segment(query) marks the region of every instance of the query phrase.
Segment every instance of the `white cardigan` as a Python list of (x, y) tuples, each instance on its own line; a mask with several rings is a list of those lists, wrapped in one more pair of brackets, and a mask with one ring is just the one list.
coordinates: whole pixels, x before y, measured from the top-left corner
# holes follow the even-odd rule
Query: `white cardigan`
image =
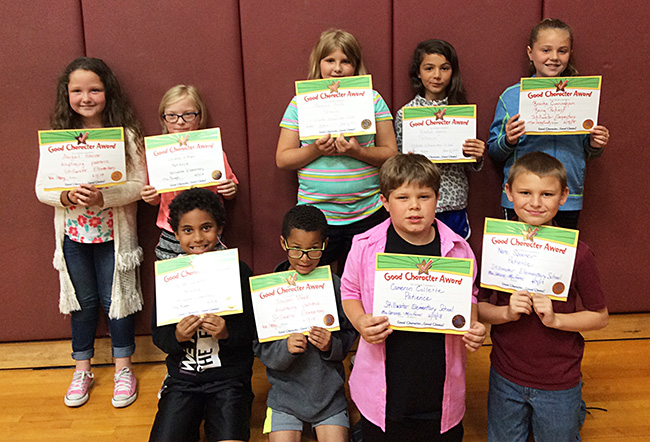
[[(115, 262), (109, 318), (118, 320), (142, 309), (143, 299), (140, 283), (139, 265), (143, 260), (143, 251), (138, 244), (137, 233), (137, 205), (142, 187), (146, 184), (146, 166), (143, 156), (137, 153), (137, 147), (142, 145), (142, 139), (136, 139), (133, 131), (125, 130), (125, 147), (131, 160), (131, 165), (127, 160), (126, 183), (101, 189), (104, 203), (102, 209), (113, 208)], [(44, 203), (55, 207), (54, 221), (55, 231), (55, 248), (53, 266), (59, 271), (60, 287), (59, 309), (64, 315), (81, 309), (67, 269), (63, 251), (63, 243), (65, 232), (65, 209), (60, 200), (61, 192), (43, 190), (44, 184), (39, 172), (36, 182), (36, 193), (39, 200)]]

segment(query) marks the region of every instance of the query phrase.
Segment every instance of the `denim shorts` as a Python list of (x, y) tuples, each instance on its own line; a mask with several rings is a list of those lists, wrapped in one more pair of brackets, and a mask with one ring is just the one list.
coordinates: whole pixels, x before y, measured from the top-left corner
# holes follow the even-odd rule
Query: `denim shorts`
[(584, 421), (586, 410), (581, 394), (582, 382), (572, 388), (564, 390), (544, 390), (521, 386), (504, 378), (491, 369), (488, 399), (488, 442), (526, 442), (530, 431), (534, 436), (535, 442), (571, 442), (580, 441), (579, 429)]
[[(263, 433), (266, 434), (277, 431), (303, 431), (303, 421), (292, 415), (276, 410), (274, 410), (269, 407), (267, 411), (263, 429)], [(312, 429), (322, 425), (334, 425), (349, 428), (349, 418), (347, 410), (346, 410), (317, 422), (310, 422)]]

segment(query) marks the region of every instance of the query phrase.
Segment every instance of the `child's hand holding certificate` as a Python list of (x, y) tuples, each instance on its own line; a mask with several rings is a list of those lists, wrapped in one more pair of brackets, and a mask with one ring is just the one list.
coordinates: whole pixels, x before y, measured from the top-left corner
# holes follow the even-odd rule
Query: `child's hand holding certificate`
[(446, 162), (476, 162), (476, 157), (466, 157), (463, 152), (463, 144), (467, 139), (476, 139), (476, 105), (454, 105), (452, 106), (410, 107), (403, 107), (403, 152), (408, 153), (416, 153), (424, 155), (432, 161), (437, 163)]
[(155, 262), (157, 325), (161, 326), (178, 322), (186, 316), (212, 313), (222, 315), (234, 314), (243, 312), (243, 307), (240, 281), (238, 249), (228, 249), (220, 251), (208, 252), (201, 254), (181, 256), (173, 259)]
[(391, 329), (407, 331), (432, 332), (455, 334), (463, 334), (470, 328), (474, 263), (472, 259), (417, 256), (383, 253), (377, 254), (375, 278), (375, 290), (372, 315), (377, 316), (388, 316)]
[(265, 342), (283, 339), (294, 333), (307, 333), (314, 325), (332, 331), (339, 331), (339, 324), (338, 313), (331, 274), (329, 265), (314, 269), (307, 275), (302, 275), (293, 270), (252, 277), (250, 279), (252, 302), (254, 311), (259, 342)]
[(519, 107), (520, 119), (525, 122), (526, 134), (538, 135), (549, 134), (585, 134), (597, 124), (602, 76), (593, 76), (591, 77), (544, 77), (522, 78), (520, 84), (520, 98)]
[(145, 137), (145, 143), (149, 183), (160, 193), (183, 190), (192, 187), (204, 187), (217, 185), (219, 181), (226, 178), (220, 129), (216, 128), (187, 132)]
[(124, 137), (123, 127), (110, 128), (69, 130), (55, 130), (39, 131), (40, 158), (39, 163), (39, 176), (44, 177), (44, 191), (58, 191), (71, 190), (82, 184), (89, 184), (99, 187), (104, 187), (126, 183), (126, 175)]
[(299, 125), (299, 136), (301, 140), (317, 139), (330, 134), (334, 137), (341, 135), (352, 136), (376, 133), (375, 115), (372, 85), (372, 80), (370, 75), (356, 76), (300, 81), (296, 82), (296, 101)]
[(519, 222), (486, 218), (483, 241), (481, 275), (481, 286), (507, 292), (521, 290), (548, 295), (555, 300), (566, 301), (573, 271), (579, 231), (549, 226), (533, 226)]

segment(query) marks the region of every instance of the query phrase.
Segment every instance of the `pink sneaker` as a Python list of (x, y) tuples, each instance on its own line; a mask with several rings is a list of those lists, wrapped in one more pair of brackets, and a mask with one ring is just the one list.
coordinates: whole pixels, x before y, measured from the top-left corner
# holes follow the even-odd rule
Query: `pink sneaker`
[(91, 371), (76, 370), (73, 375), (73, 379), (65, 396), (64, 399), (65, 404), (69, 407), (77, 407), (86, 403), (89, 398), (89, 390), (94, 380), (94, 376)]
[(112, 401), (113, 407), (120, 408), (125, 407), (133, 403), (137, 398), (137, 383), (135, 375), (130, 370), (128, 367), (124, 367), (120, 372), (115, 374), (114, 379), (114, 391)]

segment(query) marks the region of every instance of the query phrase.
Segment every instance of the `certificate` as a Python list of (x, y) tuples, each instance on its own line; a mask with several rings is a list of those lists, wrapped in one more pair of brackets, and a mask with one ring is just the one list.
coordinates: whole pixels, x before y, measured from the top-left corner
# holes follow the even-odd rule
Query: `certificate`
[(470, 328), (474, 263), (473, 259), (452, 258), (381, 253), (377, 255), (375, 277), (373, 311), (373, 316), (388, 316), (391, 329), (407, 331), (430, 332), (453, 334), (463, 334)]
[(299, 136), (301, 140), (317, 139), (329, 134), (335, 137), (341, 135), (352, 136), (376, 133), (376, 127), (371, 75), (357, 76), (300, 81), (295, 82), (296, 94), (296, 101), (299, 124)]
[(287, 271), (252, 277), (250, 281), (252, 300), (259, 342), (265, 342), (283, 339), (294, 333), (308, 334), (309, 330), (315, 325), (335, 332), (340, 328), (337, 308), (331, 273), (329, 266), (322, 266), (315, 269), (307, 275), (302, 275), (294, 271)]
[(432, 161), (437, 163), (448, 162), (476, 162), (476, 157), (466, 157), (463, 153), (462, 146), (466, 139), (476, 139), (476, 105), (454, 105), (452, 106), (410, 107), (403, 107), (403, 153), (416, 153), (424, 155)]
[(586, 134), (597, 122), (602, 76), (591, 76), (589, 77), (544, 77), (522, 78), (520, 84), (520, 94), (519, 107), (520, 119), (525, 122), (526, 134), (536, 135), (551, 134), (559, 135), (566, 134)]
[(176, 323), (185, 317), (191, 315), (199, 315), (211, 313), (222, 315), (234, 314), (243, 312), (238, 253), (238, 249), (228, 249), (220, 251), (216, 251), (193, 255), (186, 255), (171, 259), (155, 262), (156, 309), (157, 321), (158, 326)]
[(220, 130), (219, 128), (213, 128), (196, 131), (145, 137), (146, 154), (149, 182), (160, 193), (183, 190), (193, 187), (201, 187), (214, 186), (226, 178)]
[(39, 162), (39, 176), (44, 177), (44, 191), (58, 191), (71, 190), (85, 183), (100, 187), (104, 187), (126, 183), (126, 176), (124, 138), (123, 127), (110, 128), (67, 130), (50, 130), (38, 132), (40, 153)]
[(552, 299), (563, 301), (567, 300), (574, 265), (579, 231), (549, 226), (534, 226), (519, 222), (486, 218), (485, 223), (482, 252), (481, 286), (501, 291), (510, 292), (521, 290), (548, 295)]

